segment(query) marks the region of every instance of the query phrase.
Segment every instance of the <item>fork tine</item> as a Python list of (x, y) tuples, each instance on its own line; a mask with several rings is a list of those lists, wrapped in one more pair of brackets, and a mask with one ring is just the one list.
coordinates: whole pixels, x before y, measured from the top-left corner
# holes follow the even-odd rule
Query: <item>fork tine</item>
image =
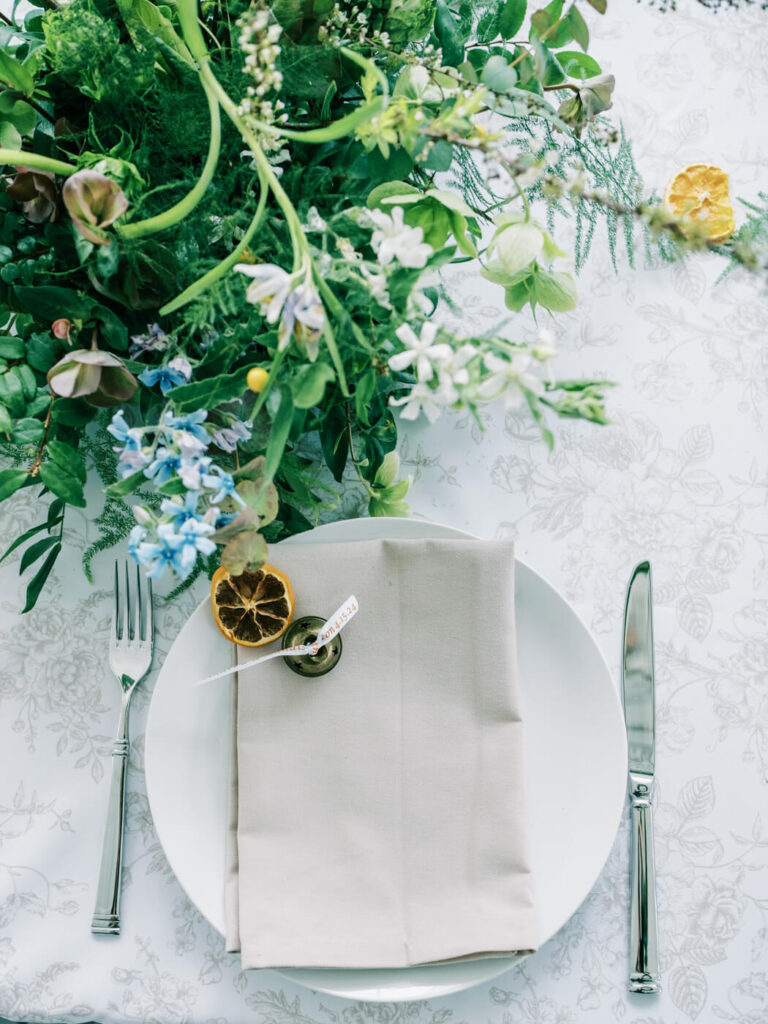
[(119, 582), (118, 561), (115, 559), (114, 570), (114, 606), (111, 627), (111, 637), (113, 642), (118, 639), (118, 624), (120, 617)]
[(145, 611), (145, 600), (138, 563), (135, 568), (137, 600), (135, 640), (146, 640), (145, 623), (146, 616)]
[(148, 577), (146, 578), (147, 588), (146, 617), (146, 639), (153, 645), (154, 634), (153, 617), (153, 603), (152, 580)]
[(128, 642), (131, 637), (131, 593), (127, 561), (124, 565), (125, 591), (125, 607), (123, 619), (123, 634), (122, 638), (124, 642)]

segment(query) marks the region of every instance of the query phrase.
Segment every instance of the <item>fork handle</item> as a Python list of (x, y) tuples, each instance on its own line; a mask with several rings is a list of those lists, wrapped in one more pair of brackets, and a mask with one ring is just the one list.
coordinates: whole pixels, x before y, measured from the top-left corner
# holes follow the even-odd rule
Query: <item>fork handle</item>
[(91, 926), (91, 933), (116, 935), (120, 934), (120, 904), (123, 845), (124, 807), (129, 748), (128, 729), (128, 711), (131, 692), (123, 692), (117, 733), (112, 750), (112, 773), (109, 798), (95, 908)]

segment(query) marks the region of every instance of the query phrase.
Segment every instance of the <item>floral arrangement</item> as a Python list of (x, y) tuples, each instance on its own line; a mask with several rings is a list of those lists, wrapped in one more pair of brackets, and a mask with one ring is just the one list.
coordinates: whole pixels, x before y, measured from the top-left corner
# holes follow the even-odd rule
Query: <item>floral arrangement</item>
[[(558, 214), (576, 218), (578, 263), (583, 260), (599, 219), (606, 218), (612, 255), (620, 220), (630, 249), (637, 228), (665, 259), (707, 246), (750, 268), (761, 266), (766, 219), (759, 208), (740, 232), (722, 244), (644, 195), (626, 139), (605, 119), (615, 82), (589, 53), (589, 30), (579, 0), (528, 10), (526, 0), (272, 0), (172, 0), (47, 0), (0, 25), (0, 159), (6, 183), (0, 194), (0, 437), (7, 467), (0, 471), (0, 501), (26, 486), (52, 494), (44, 521), (13, 541), (7, 553), (24, 545), (20, 571), (32, 568), (25, 610), (34, 605), (61, 549), (65, 509), (85, 506), (88, 468), (93, 465), (106, 487), (98, 542), (85, 553), (86, 572), (96, 551), (127, 537), (131, 553), (155, 577), (170, 566), (184, 582), (221, 562), (234, 575), (265, 560), (267, 543), (311, 527), (334, 502), (345, 471), (356, 474), (372, 515), (407, 515), (408, 480), (398, 478), (397, 421), (464, 408), (480, 420), (484, 402), (526, 407), (551, 445), (551, 417), (567, 416), (605, 423), (605, 381), (557, 379), (547, 327), (532, 344), (521, 341), (514, 316), (525, 307), (553, 315), (573, 309), (578, 293), (553, 234)], [(484, 335), (458, 336), (432, 314), (449, 301), (440, 276), (445, 265), (474, 261), (503, 294), (509, 318)], [(606, 0), (588, 0), (594, 12), (604, 13)]]

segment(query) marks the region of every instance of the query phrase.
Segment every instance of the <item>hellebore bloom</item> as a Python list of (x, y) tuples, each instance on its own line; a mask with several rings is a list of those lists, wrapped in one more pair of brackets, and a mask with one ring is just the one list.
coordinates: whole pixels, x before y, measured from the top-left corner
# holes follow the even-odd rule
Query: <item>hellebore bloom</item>
[(47, 378), (51, 391), (56, 395), (67, 398), (82, 398), (91, 405), (103, 408), (120, 405), (132, 397), (138, 385), (136, 379), (127, 369), (120, 358), (111, 353), (95, 349), (78, 349), (67, 354), (48, 371)]
[(53, 173), (19, 167), (13, 182), (7, 188), (7, 193), (14, 201), (23, 203), (22, 209), (32, 223), (54, 222), (58, 217), (58, 196)]
[(111, 179), (93, 170), (85, 169), (78, 171), (65, 181), (62, 192), (64, 203), (78, 232), (85, 238), (95, 244), (110, 244), (109, 236), (103, 229), (112, 224), (128, 209), (127, 199), (117, 183)]

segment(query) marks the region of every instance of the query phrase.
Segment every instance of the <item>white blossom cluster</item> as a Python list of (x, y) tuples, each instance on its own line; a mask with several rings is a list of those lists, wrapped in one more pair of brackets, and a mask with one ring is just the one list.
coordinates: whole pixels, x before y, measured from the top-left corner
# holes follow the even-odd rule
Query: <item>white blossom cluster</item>
[(321, 26), (318, 34), (321, 41), (333, 45), (339, 45), (352, 43), (363, 44), (373, 44), (388, 50), (392, 44), (388, 32), (371, 29), (365, 7), (370, 5), (346, 4), (336, 3)]
[[(268, 98), (269, 92), (278, 92), (282, 86), (282, 74), (277, 68), (277, 59), (282, 49), (278, 44), (282, 31), (280, 24), (270, 20), (272, 15), (266, 6), (252, 6), (238, 21), (237, 25), (240, 30), (239, 45), (245, 56), (244, 72), (251, 80), (246, 89), (246, 95), (239, 106), (238, 111), (242, 116), (251, 118), (263, 124), (281, 123), (287, 120), (283, 101)], [(258, 138), (266, 151), (280, 148), (280, 140), (266, 133), (261, 133)]]

